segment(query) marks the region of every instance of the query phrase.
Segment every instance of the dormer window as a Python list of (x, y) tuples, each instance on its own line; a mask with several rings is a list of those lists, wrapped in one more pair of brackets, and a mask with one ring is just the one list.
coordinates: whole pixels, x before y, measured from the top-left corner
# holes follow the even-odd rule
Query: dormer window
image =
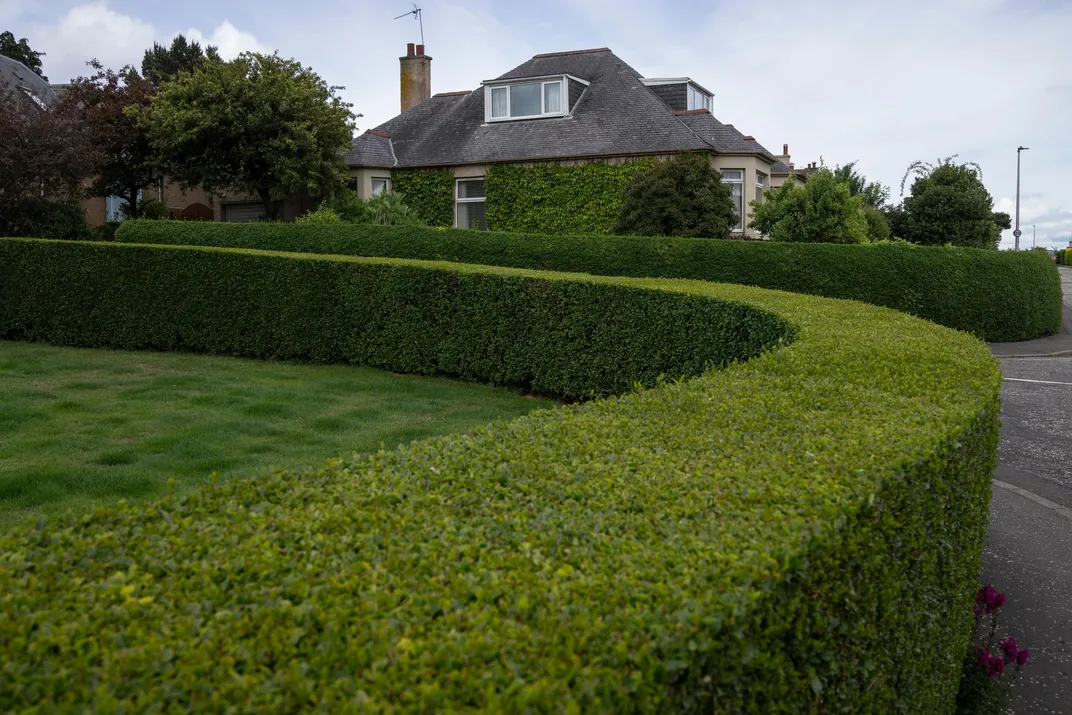
[(700, 90), (694, 85), (690, 83), (688, 86), (687, 109), (690, 110), (705, 109), (712, 111), (712, 96)]
[(588, 83), (568, 75), (528, 78), (513, 80), (496, 80), (485, 82), (485, 109), (486, 121), (505, 121), (565, 116), (569, 113), (571, 97), (575, 101)]

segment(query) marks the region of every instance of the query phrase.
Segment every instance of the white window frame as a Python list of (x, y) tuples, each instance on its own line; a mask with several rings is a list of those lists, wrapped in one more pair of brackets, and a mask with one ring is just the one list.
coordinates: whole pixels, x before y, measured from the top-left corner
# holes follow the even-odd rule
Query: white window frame
[(705, 109), (712, 112), (712, 96), (699, 88), (691, 82), (687, 84), (687, 98), (686, 109), (690, 111), (700, 109)]
[(761, 201), (765, 198), (767, 191), (768, 179), (768, 175), (758, 171), (757, 170), (755, 184), (757, 201)]
[[(380, 193), (391, 193), (392, 189), (391, 184), (391, 179), (388, 177), (370, 177), (370, 197), (376, 196)], [(384, 182), (384, 187), (381, 192), (377, 193), (375, 189), (375, 184), (380, 181)]]
[[(459, 229), (458, 220), (459, 212), (458, 210), (459, 204), (478, 203), (486, 203), (486, 182), (485, 185), (485, 196), (468, 198), (461, 198), (459, 189), (461, 183), (465, 182), (478, 180), (484, 182), (487, 177), (481, 176), (474, 176), (472, 177), (464, 177), (456, 178), (455, 182), (454, 197), (455, 204), (454, 217), (454, 227)], [(485, 207), (485, 217), (486, 215), (486, 205)]]
[[(509, 81), (494, 80), (484, 81), (485, 95), (485, 122), (490, 123), (494, 122), (517, 121), (567, 116), (570, 110), (569, 101), (569, 84), (571, 79), (586, 86), (590, 83), (570, 75), (554, 75), (547, 76), (513, 79)], [(540, 95), (541, 113), (537, 114), (521, 116), (511, 116), (512, 108), (512, 88), (517, 86), (540, 84)], [(492, 117), (493, 104), (492, 95), (497, 90), (505, 90), (507, 99), (506, 106), (506, 116)], [(558, 84), (560, 88), (559, 111), (547, 111), (546, 102), (547, 93), (546, 86)]]
[[(745, 228), (745, 220), (747, 207), (745, 199), (744, 185), (745, 175), (745, 170), (741, 168), (720, 169), (723, 182), (727, 184), (739, 184), (741, 189), (741, 204), (739, 212), (739, 224), (731, 229), (732, 232), (743, 232)], [(739, 178), (727, 178), (727, 172), (735, 172), (739, 173)], [(739, 208), (735, 206), (735, 209)]]

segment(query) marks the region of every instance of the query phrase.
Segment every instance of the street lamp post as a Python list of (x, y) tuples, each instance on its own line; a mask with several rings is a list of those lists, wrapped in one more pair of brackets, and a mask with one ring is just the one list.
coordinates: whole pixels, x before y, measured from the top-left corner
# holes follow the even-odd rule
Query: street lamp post
[(1019, 240), (1022, 233), (1019, 226), (1020, 210), (1020, 155), (1022, 151), (1030, 149), (1026, 147), (1019, 146), (1017, 150), (1017, 177), (1016, 196), (1015, 219), (1015, 228), (1013, 233), (1015, 240), (1015, 250), (1019, 251)]

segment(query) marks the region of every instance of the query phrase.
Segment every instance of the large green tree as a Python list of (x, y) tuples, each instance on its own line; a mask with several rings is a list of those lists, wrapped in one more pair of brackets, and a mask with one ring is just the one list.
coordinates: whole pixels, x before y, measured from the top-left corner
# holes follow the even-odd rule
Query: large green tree
[(801, 242), (862, 243), (867, 241), (869, 231), (863, 196), (851, 195), (848, 185), (837, 179), (829, 169), (822, 168), (812, 173), (804, 187), (788, 181), (777, 189), (767, 194), (763, 202), (752, 202), (753, 216), (751, 226), (774, 241)]
[(992, 197), (983, 184), (979, 167), (972, 163), (959, 164), (954, 161), (955, 157), (949, 157), (935, 164), (916, 162), (910, 166), (901, 187), (910, 175), (915, 175), (910, 194), (904, 201), (904, 239), (914, 243), (928, 245), (950, 245), (980, 248), (996, 248), (1000, 237), (1000, 225), (1004, 219), (994, 214)]
[(188, 42), (184, 35), (178, 34), (173, 38), (170, 46), (154, 43), (153, 48), (145, 51), (141, 66), (141, 74), (155, 86), (174, 79), (181, 73), (193, 71), (204, 66), (207, 61), (219, 61), (220, 59), (216, 46), (207, 45), (203, 51), (198, 42)]
[(23, 63), (30, 69), (47, 81), (47, 77), (43, 75), (41, 58), (47, 53), (33, 51), (25, 38), (17, 40), (11, 31), (0, 32), (0, 54)]
[(720, 172), (713, 168), (707, 153), (677, 155), (666, 161), (658, 162), (651, 170), (637, 174), (626, 187), (616, 231), (618, 235), (636, 235), (727, 238), (738, 221), (730, 187), (722, 182)]
[(127, 212), (133, 219), (141, 216), (140, 190), (157, 182), (163, 176), (145, 130), (138, 122), (135, 113), (148, 107), (155, 90), (152, 84), (138, 74), (133, 67), (127, 66), (117, 71), (106, 69), (97, 60), (88, 64), (95, 70), (93, 75), (76, 79), (63, 93), (63, 102), (74, 105), (78, 110), (87, 129), (90, 140), (101, 158), (86, 191), (93, 196), (119, 196), (127, 202)]
[(138, 112), (140, 125), (148, 131), (158, 161), (166, 168), (169, 175), (187, 186), (201, 186), (210, 191), (259, 196), (269, 217), (277, 217), (280, 199), (303, 197), (314, 198), (326, 196), (346, 181), (347, 174), (342, 152), (350, 145), (355, 123), (350, 107), (316, 73), (297, 62), (274, 55), (244, 53), (231, 62), (207, 62), (199, 72), (182, 74), (163, 85), (147, 110)]

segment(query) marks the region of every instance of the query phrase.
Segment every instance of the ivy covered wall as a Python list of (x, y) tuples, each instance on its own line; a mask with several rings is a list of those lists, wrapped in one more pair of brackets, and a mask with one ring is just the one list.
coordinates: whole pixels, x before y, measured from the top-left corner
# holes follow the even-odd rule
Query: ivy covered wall
[(453, 225), (454, 184), (454, 175), (452, 170), (396, 169), (391, 174), (393, 191), (402, 195), (405, 203), (423, 220), (430, 226), (442, 226), (449, 227)]
[(624, 188), (637, 172), (649, 170), (655, 160), (642, 160), (619, 164), (592, 163), (575, 166), (544, 165), (532, 167), (509, 165), (494, 165), (486, 175), (487, 219), (490, 230), (500, 231), (549, 234), (612, 234), (617, 223)]

